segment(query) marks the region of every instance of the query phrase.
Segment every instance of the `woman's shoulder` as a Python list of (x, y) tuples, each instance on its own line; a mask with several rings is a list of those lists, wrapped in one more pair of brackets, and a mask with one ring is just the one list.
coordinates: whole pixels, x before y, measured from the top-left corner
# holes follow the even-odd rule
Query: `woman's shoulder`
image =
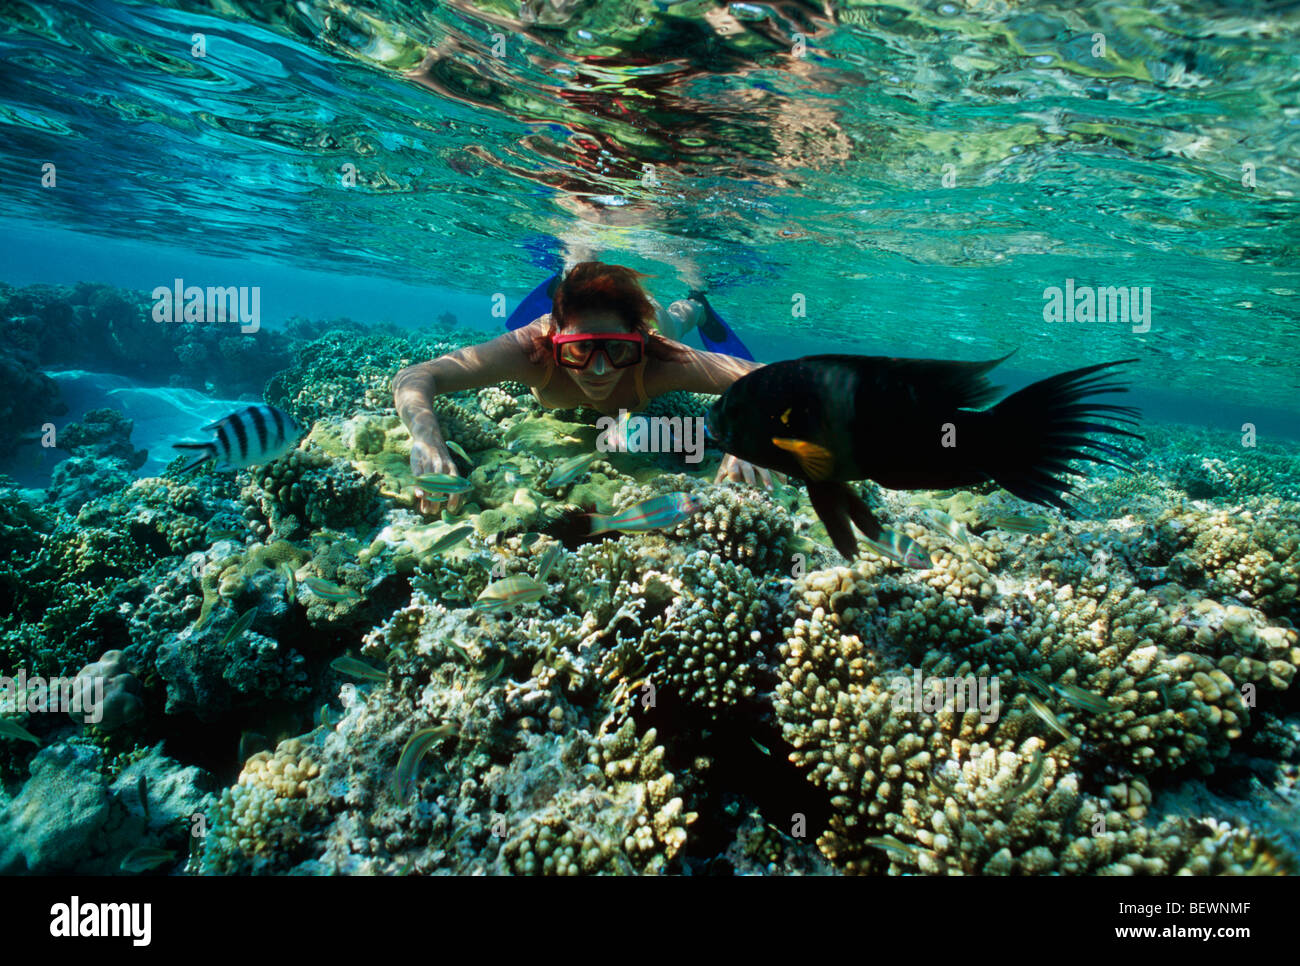
[(519, 333), (525, 333), (529, 338), (544, 334), (549, 330), (551, 323), (551, 314), (549, 312), (538, 317), (515, 331)]

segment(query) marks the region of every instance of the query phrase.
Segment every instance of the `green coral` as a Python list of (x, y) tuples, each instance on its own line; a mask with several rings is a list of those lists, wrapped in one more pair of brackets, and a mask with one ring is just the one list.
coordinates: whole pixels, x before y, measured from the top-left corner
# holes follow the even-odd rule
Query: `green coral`
[(318, 779), (321, 771), (310, 748), (297, 738), (279, 743), (274, 753), (260, 752), (247, 761), (236, 785), (224, 790), (211, 810), (197, 859), (197, 871), (205, 875), (272, 874), (288, 870), (306, 846), (306, 833), (320, 812), (309, 798), (312, 783)]
[(290, 413), (301, 425), (309, 426), (317, 420), (350, 417), (363, 410), (378, 411), (392, 407), (392, 378), (404, 367), (436, 358), (480, 340), (470, 335), (447, 338), (412, 337), (393, 329), (393, 334), (332, 331), (295, 349), (295, 364), (272, 376), (266, 391), (267, 401)]

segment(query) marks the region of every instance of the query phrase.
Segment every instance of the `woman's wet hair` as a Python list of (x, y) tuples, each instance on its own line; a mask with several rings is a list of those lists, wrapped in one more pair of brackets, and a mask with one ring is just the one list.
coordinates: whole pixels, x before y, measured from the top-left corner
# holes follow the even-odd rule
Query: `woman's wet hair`
[(589, 261), (574, 265), (564, 276), (554, 292), (550, 323), (545, 332), (535, 338), (529, 354), (530, 362), (539, 363), (552, 355), (552, 337), (564, 330), (568, 321), (592, 313), (611, 313), (619, 317), (628, 332), (642, 334), (645, 338), (645, 352), (647, 356), (665, 360), (677, 360), (684, 356), (683, 351), (663, 338), (654, 327), (655, 309), (639, 281), (653, 276), (622, 266)]

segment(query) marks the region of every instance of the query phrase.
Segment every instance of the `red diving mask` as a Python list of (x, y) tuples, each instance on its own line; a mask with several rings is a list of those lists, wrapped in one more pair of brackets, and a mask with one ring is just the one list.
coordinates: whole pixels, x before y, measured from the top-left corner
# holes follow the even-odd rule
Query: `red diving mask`
[(596, 351), (603, 351), (608, 362), (614, 368), (625, 368), (639, 363), (643, 358), (644, 336), (638, 333), (575, 333), (552, 336), (555, 364), (574, 369), (584, 369), (589, 365)]

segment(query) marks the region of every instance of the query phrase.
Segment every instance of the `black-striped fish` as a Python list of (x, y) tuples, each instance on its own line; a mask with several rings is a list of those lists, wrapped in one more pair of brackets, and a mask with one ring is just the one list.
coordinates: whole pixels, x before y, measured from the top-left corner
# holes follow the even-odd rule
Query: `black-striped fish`
[(210, 459), (216, 460), (219, 467), (230, 469), (244, 468), (273, 461), (294, 448), (303, 431), (289, 415), (270, 405), (261, 404), (250, 406), (203, 427), (203, 431), (214, 431), (215, 441), (202, 443), (188, 442), (172, 444), (177, 449), (201, 451), (193, 459), (178, 472), (188, 472)]

